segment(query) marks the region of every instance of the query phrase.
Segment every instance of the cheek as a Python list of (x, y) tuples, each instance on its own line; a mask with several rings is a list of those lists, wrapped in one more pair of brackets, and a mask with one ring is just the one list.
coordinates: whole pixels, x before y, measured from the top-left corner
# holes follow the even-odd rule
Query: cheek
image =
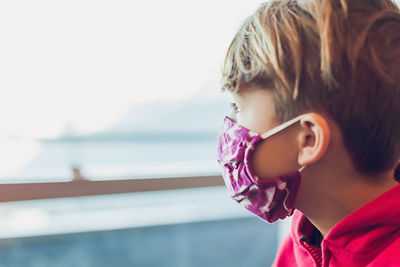
[(267, 115), (264, 111), (264, 113), (250, 109), (245, 111), (238, 113), (237, 117), (238, 121), (238, 125), (239, 124), (248, 129), (256, 133), (261, 134), (262, 134), (273, 128), (278, 125), (280, 124), (276, 122), (271, 118), (271, 115)]
[(296, 144), (288, 142), (282, 138), (275, 138), (271, 137), (271, 138), (264, 141), (257, 146), (250, 160), (251, 166), (256, 175), (261, 179), (266, 178), (266, 179), (289, 173), (299, 168), (298, 162), (297, 149)]

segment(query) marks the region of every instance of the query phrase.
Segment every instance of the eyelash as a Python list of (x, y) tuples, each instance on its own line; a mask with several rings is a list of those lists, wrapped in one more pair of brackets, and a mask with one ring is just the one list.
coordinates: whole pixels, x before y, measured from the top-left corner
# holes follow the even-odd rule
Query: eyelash
[(230, 103), (230, 107), (234, 110), (235, 113), (239, 113), (240, 111), (236, 104), (237, 103), (232, 103), (234, 102)]

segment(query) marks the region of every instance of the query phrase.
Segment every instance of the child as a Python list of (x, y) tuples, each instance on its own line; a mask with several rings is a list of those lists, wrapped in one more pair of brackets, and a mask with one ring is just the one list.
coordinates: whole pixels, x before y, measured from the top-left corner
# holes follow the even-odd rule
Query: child
[(396, 180), (400, 180), (400, 48), (400, 10), (392, 0), (272, 0), (263, 4), (243, 23), (228, 49), (223, 68), (223, 89), (231, 93), (235, 103), (231, 115), (225, 118), (219, 139), (218, 156), (225, 182), (233, 199), (264, 220), (271, 222), (293, 215), (291, 231), (280, 246), (273, 266), (400, 266), (400, 187)]

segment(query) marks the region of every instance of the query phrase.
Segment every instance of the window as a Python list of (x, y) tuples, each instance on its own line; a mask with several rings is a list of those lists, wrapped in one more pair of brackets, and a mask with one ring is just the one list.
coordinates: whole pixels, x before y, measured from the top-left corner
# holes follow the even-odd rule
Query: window
[(227, 97), (219, 93), (220, 65), (233, 34), (243, 19), (257, 6), (256, 1), (122, 1), (77, 1), (59, 2), (41, 0), (2, 2), (0, 10), (0, 32), (2, 39), (0, 46), (1, 95), (0, 102), (0, 121), (2, 128), (0, 139), (0, 159), (2, 163), (0, 177), (3, 182), (34, 181), (68, 181), (74, 176), (100, 180), (155, 177), (171, 177), (218, 174), (218, 168), (215, 161), (216, 139), (223, 116), (229, 107)]
[[(223, 117), (229, 108), (229, 97), (219, 92), (220, 65), (234, 33), (241, 22), (261, 1), (224, 0), (212, 1), (81, 0), (63, 1), (40, 0), (36, 1), (17, 0), (0, 2), (0, 126), (0, 203), (0, 216), (1, 265), (25, 266), (31, 264), (71, 266), (71, 262), (88, 265), (133, 266), (142, 260), (150, 264), (159, 260), (166, 264), (165, 256), (186, 266), (206, 259), (212, 264), (231, 262), (230, 266), (271, 262), (276, 248), (277, 226), (265, 231), (263, 222), (242, 210), (225, 195), (226, 188), (210, 186), (223, 184), (216, 161), (216, 140)], [(212, 255), (216, 248), (255, 238), (260, 241), (239, 250), (250, 256), (243, 258), (235, 244), (225, 249), (225, 253)]]

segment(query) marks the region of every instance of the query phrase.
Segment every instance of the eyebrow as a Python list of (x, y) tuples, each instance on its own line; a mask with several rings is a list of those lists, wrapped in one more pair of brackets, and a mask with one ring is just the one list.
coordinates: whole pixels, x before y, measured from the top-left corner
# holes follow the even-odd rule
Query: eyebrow
[(233, 94), (231, 95), (239, 98), (243, 98), (244, 97), (240, 94), (236, 92), (232, 92), (231, 94)]

